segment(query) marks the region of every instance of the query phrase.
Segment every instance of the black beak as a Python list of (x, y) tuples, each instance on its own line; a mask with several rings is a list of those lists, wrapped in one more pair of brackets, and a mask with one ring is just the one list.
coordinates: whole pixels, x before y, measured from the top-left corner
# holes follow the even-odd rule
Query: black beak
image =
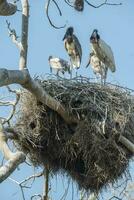
[(66, 32), (62, 40), (64, 41), (66, 39), (67, 35), (67, 34)]

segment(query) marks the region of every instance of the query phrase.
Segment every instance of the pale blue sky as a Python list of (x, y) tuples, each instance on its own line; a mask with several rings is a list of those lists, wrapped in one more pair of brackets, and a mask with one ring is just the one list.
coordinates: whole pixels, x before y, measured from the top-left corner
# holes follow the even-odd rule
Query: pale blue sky
[[(61, 8), (63, 15), (61, 18), (54, 6), (51, 6), (50, 12), (53, 22), (57, 25), (64, 25), (66, 22), (67, 26), (73, 26), (75, 33), (79, 39), (82, 46), (83, 54), (81, 68), (78, 73), (88, 77), (93, 77), (92, 70), (89, 68), (85, 69), (85, 65), (87, 64), (89, 52), (89, 38), (94, 28), (98, 29), (101, 37), (110, 45), (113, 51), (117, 68), (117, 70), (113, 75), (110, 71), (107, 79), (113, 83), (118, 83), (129, 88), (134, 89), (133, 77), (134, 77), (134, 29), (134, 0), (114, 1), (115, 2), (122, 2), (123, 6), (104, 6), (98, 9), (95, 9), (85, 4), (85, 8), (83, 13), (79, 13), (65, 4), (63, 1), (59, 1), (59, 5)], [(68, 57), (64, 49), (62, 38), (65, 32), (66, 28), (57, 30), (50, 26), (44, 11), (45, 0), (36, 1), (30, 0), (30, 11), (29, 34), (28, 66), (31, 74), (45, 75), (45, 73), (49, 73), (48, 56), (53, 55), (68, 59)], [(20, 35), (21, 19), (21, 14), (19, 11), (17, 14), (10, 17), (0, 17), (0, 66), (1, 68), (5, 67), (9, 69), (17, 69), (19, 60), (19, 51), (8, 36), (8, 34), (5, 20), (7, 19), (11, 22), (11, 26), (16, 29), (18, 35)], [(0, 185), (1, 200), (6, 200), (10, 198), (10, 200), (21, 200), (22, 198), (16, 185), (7, 180), (6, 182)], [(15, 177), (20, 180), (32, 173), (29, 167), (25, 171), (24, 165), (22, 170), (15, 173), (12, 177)], [(36, 184), (34, 194), (43, 189), (41, 183), (37, 182)], [(58, 200), (60, 198), (56, 196), (57, 192), (54, 192), (54, 200)], [(59, 181), (57, 177), (57, 185), (59, 185)], [(98, 3), (103, 1), (96, 0)], [(28, 196), (26, 200), (30, 200)], [(60, 190), (58, 187), (58, 193)]]

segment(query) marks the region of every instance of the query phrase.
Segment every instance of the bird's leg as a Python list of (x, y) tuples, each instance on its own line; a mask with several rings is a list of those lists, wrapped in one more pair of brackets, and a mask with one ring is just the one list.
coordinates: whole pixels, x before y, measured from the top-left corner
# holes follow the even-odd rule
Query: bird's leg
[(52, 67), (50, 65), (50, 73), (52, 73)]
[(105, 67), (104, 80), (104, 86), (106, 83), (107, 73), (108, 69), (109, 68)]
[(101, 74), (101, 85), (105, 84), (104, 83), (104, 80)]
[(96, 72), (94, 70), (95, 78), (95, 82), (98, 83), (98, 81), (100, 78)]
[(58, 69), (56, 73), (57, 79), (61, 76), (59, 76), (59, 71)]
[(65, 80), (65, 72), (66, 71), (62, 70), (62, 74), (63, 74)]
[(70, 60), (70, 64), (71, 62), (70, 67), (70, 79), (72, 79), (72, 71), (73, 67), (71, 59)]
[(72, 67), (70, 67), (70, 79), (72, 79)]
[(77, 69), (76, 68), (76, 78), (78, 75)]
[(99, 79), (97, 75), (96, 74), (96, 82), (97, 84)]

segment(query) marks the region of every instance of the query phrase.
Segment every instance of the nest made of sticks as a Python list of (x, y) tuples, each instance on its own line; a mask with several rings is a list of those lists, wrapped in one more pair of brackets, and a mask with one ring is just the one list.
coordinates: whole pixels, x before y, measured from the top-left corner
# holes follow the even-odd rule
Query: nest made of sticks
[(15, 128), (17, 129), (18, 135), (16, 142), (19, 148), (29, 156), (33, 164), (37, 166), (42, 165), (49, 165), (50, 170), (54, 173), (57, 172), (64, 172), (75, 180), (80, 188), (96, 192), (109, 183), (113, 183), (126, 172), (129, 160), (132, 156), (131, 152), (118, 141), (121, 134), (134, 143), (134, 99), (130, 90), (109, 84), (103, 85), (91, 82), (89, 79), (82, 77), (78, 77), (72, 80), (60, 79), (57, 80), (52, 78), (44, 80), (35, 79), (41, 84), (45, 91), (64, 105), (67, 111), (79, 120), (77, 124), (68, 125), (58, 114), (46, 106), (36, 100), (34, 96), (27, 91), (23, 90), (21, 95), (20, 110)]

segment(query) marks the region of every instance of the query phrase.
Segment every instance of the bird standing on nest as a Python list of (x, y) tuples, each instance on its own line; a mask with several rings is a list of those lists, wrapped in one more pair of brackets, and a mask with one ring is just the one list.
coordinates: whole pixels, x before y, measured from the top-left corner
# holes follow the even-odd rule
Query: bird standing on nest
[(70, 70), (70, 65), (66, 60), (59, 58), (51, 56), (50, 55), (48, 59), (50, 67), (51, 74), (54, 69), (56, 71), (56, 75), (59, 76), (59, 72), (61, 72), (64, 76), (65, 72), (68, 72), (70, 74), (71, 73)]
[(83, 11), (84, 7), (84, 0), (75, 0), (74, 4), (74, 8), (78, 11)]
[(69, 27), (66, 32), (63, 39), (65, 48), (70, 58), (71, 63), (72, 67), (71, 65), (71, 72), (72, 70), (73, 69), (79, 69), (80, 67), (82, 55), (82, 49), (79, 41), (77, 37), (73, 34), (74, 30), (73, 27)]
[(106, 72), (104, 63), (100, 61), (100, 59), (96, 56), (94, 52), (93, 52), (89, 54), (91, 55), (90, 56), (89, 61), (86, 67), (88, 67), (89, 63), (90, 64), (92, 68), (95, 75), (96, 75), (97, 80), (97, 82), (99, 78), (101, 81), (101, 83), (105, 83), (106, 77)]
[(104, 64), (105, 68), (105, 80), (107, 76), (107, 70), (109, 69), (112, 71), (110, 72), (115, 72), (116, 70), (115, 62), (113, 53), (111, 47), (107, 44), (101, 39), (99, 33), (98, 35), (98, 30), (95, 29), (92, 34), (90, 38), (91, 48), (91, 52), (95, 54), (93, 55), (97, 55), (96, 56), (100, 61), (101, 62)]

